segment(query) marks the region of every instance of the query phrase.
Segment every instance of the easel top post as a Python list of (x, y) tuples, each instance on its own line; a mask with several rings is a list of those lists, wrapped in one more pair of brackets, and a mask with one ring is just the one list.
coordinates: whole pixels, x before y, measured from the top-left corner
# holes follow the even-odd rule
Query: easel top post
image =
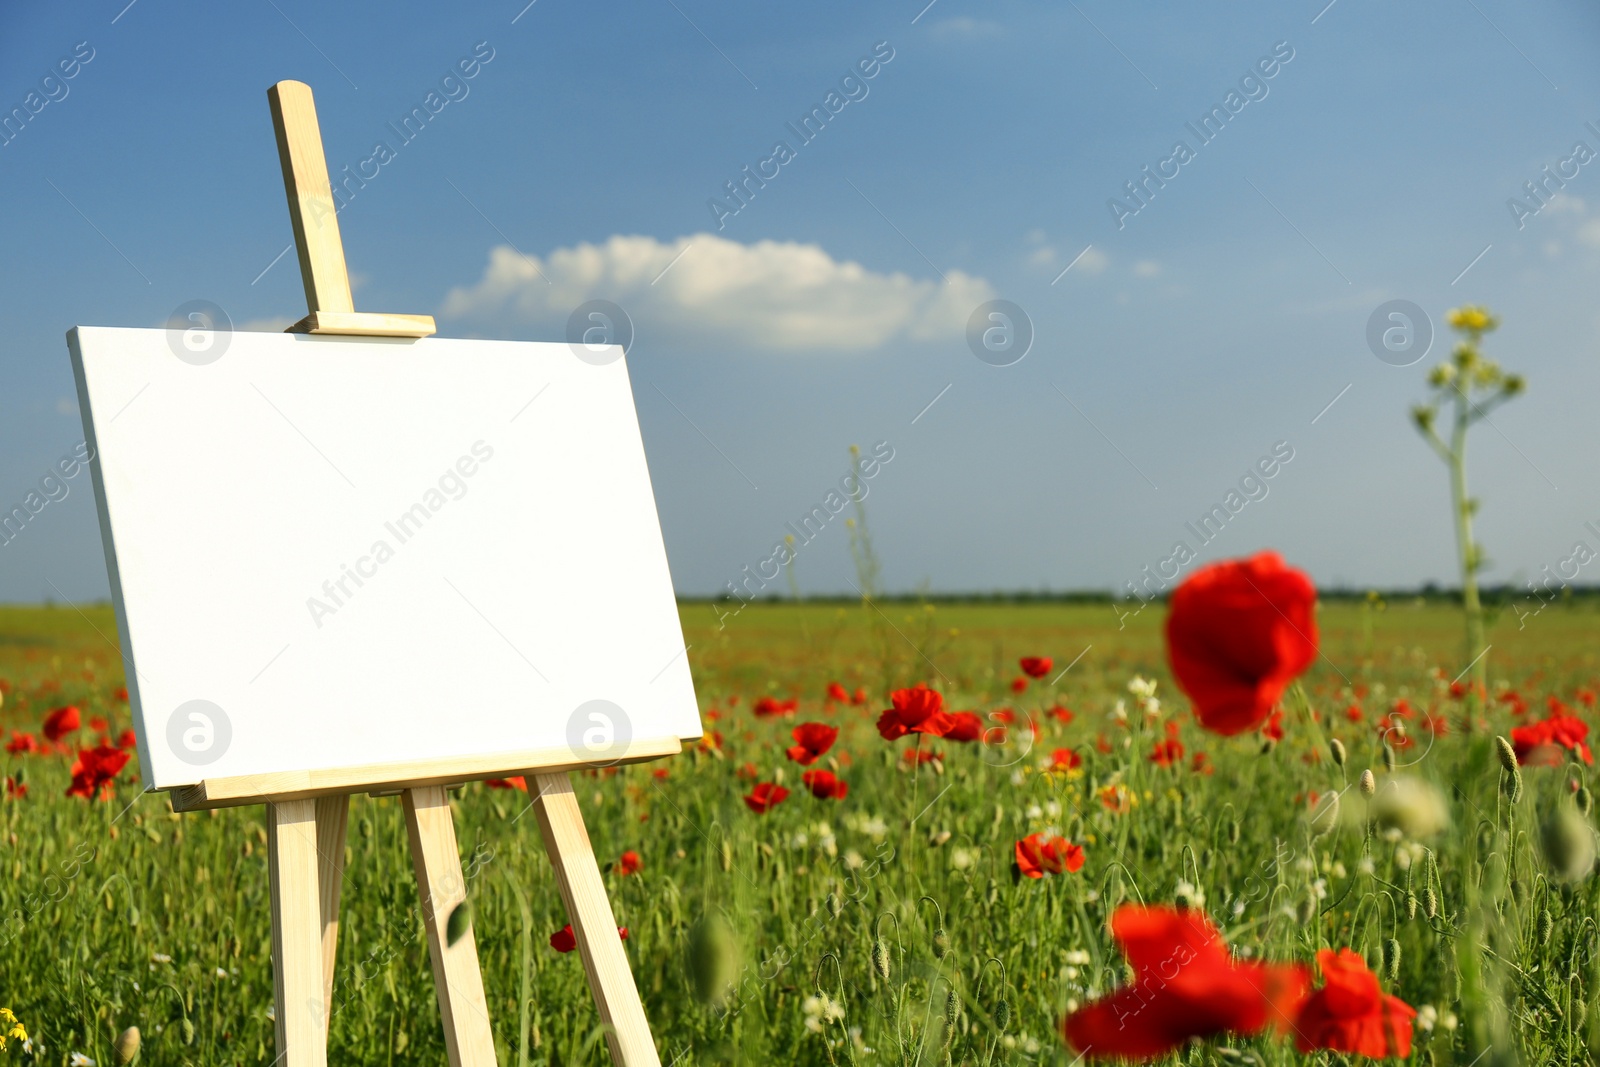
[(272, 86), (268, 92), (287, 198), (309, 312), (354, 312), (354, 306), (338, 222), (312, 91), (307, 84), (287, 79)]

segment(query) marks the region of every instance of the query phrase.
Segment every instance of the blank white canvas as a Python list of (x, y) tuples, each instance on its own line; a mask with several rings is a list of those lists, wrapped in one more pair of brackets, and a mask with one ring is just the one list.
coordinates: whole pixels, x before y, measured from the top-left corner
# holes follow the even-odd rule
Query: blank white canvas
[[(82, 411), (145, 781), (160, 790), (212, 778), (568, 748), (577, 709), (599, 699), (623, 709), (615, 740), (692, 739), (702, 732), (625, 360), (581, 359), (568, 344), (233, 333), (221, 358), (201, 366), (177, 357), (169, 331), (79, 327), (68, 335)], [(174, 714), (196, 699), (221, 707), (232, 736), (219, 756), (198, 720), (184, 719), (177, 751), (169, 742)]]

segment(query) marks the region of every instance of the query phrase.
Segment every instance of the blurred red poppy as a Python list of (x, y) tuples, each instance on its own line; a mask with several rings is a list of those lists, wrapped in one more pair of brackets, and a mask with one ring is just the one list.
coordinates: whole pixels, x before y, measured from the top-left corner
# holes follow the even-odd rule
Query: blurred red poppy
[(527, 787), (524, 775), (515, 777), (486, 779), (485, 784), (490, 789), (514, 789), (527, 792)]
[(1081, 766), (1082, 758), (1073, 750), (1069, 748), (1057, 748), (1052, 753), (1050, 770), (1058, 772), (1066, 772)]
[(1052, 666), (1052, 659), (1048, 657), (1023, 657), (1018, 661), (1021, 671), (1030, 678), (1036, 679), (1044, 677), (1050, 670)]
[(614, 868), (619, 875), (626, 876), (637, 874), (643, 867), (642, 859), (636, 851), (628, 850), (623, 853)]
[(827, 688), (827, 700), (838, 703), (847, 703), (850, 698), (849, 693), (841, 683), (835, 681), (830, 683)]
[(813, 770), (802, 773), (802, 781), (817, 799), (834, 799), (843, 800), (848, 792), (848, 783), (837, 778), (832, 771), (825, 770)]
[(1026, 690), (1028, 683), (1028, 679), (1024, 677), (1020, 677), (1013, 680), (1010, 684), (1010, 688), (1013, 692), (1020, 693)]
[(920, 765), (943, 759), (942, 752), (930, 749), (912, 748), (908, 747), (902, 751), (901, 762), (911, 765)]
[(944, 711), (944, 702), (941, 693), (918, 684), (915, 688), (897, 690), (891, 693), (891, 708), (882, 712), (876, 726), (884, 740), (894, 741), (913, 732), (941, 736), (948, 725), (948, 716)]
[(763, 696), (757, 700), (752, 710), (756, 717), (761, 718), (773, 717), (792, 713), (798, 708), (798, 698), (792, 698), (785, 700), (779, 700), (771, 696)]
[(92, 800), (97, 796), (109, 800), (112, 791), (111, 786), (130, 758), (127, 752), (103, 744), (91, 749), (80, 749), (76, 761), (71, 769), (72, 779), (65, 795), (82, 797)]
[(109, 731), (109, 724), (105, 718), (100, 716), (94, 716), (89, 719), (88, 724), (91, 731), (98, 733), (105, 733)]
[(1172, 595), (1166, 625), (1167, 654), (1179, 685), (1193, 703), (1202, 726), (1227, 736), (1254, 729), (1266, 719), (1291, 681), (1309, 667), (1318, 653), (1318, 633), (1314, 614), (1317, 591), (1307, 575), (1286, 565), (1278, 553), (1264, 551), (1247, 559), (1218, 562), (1203, 567), (1179, 585)]
[(1302, 966), (1235, 962), (1211, 922), (1198, 910), (1125, 904), (1112, 913), (1111, 932), (1134, 974), (1133, 982), (1069, 1014), (1062, 1025), (1066, 1039), (1083, 1054), (1097, 1058), (1152, 1059), (1177, 1049), (1193, 1038), (1228, 1032), (1250, 1035), (1292, 1017), (1307, 993), (1308, 975)]
[(1376, 1058), (1393, 1057), (1404, 1059), (1411, 1055), (1412, 1019), (1418, 1013), (1398, 997), (1382, 994), (1378, 980), (1360, 955), (1348, 948), (1338, 950), (1322, 949), (1316, 955), (1326, 983), (1306, 1000), (1294, 1022), (1299, 1052), (1326, 1049)]
[(1069, 725), (1074, 719), (1074, 713), (1069, 709), (1061, 705), (1057, 705), (1049, 708), (1046, 714), (1051, 718), (1059, 722), (1064, 725)]
[(16, 782), (12, 776), (6, 776), (4, 784), (4, 792), (7, 797), (14, 799), (23, 799), (28, 795), (29, 787), (25, 782)]
[(1285, 732), (1283, 726), (1284, 713), (1282, 708), (1277, 708), (1269, 716), (1265, 724), (1260, 731), (1264, 738), (1276, 741), (1284, 740)]
[(983, 721), (976, 712), (970, 711), (948, 713), (940, 736), (948, 740), (965, 743), (979, 740), (983, 732)]
[(802, 765), (809, 765), (813, 763), (831, 748), (839, 733), (839, 728), (820, 723), (813, 722), (803, 724), (793, 729), (791, 735), (796, 744), (785, 751), (789, 759)]
[(113, 693), (113, 698), (122, 702), (127, 702), (129, 698), (127, 689), (124, 687), (118, 687)]
[(34, 754), (40, 752), (40, 746), (38, 740), (33, 734), (13, 731), (10, 739), (6, 744), (5, 749), (7, 753), (15, 755), (20, 754)]
[[(549, 941), (552, 948), (559, 953), (569, 953), (578, 947), (572, 926), (568, 924), (550, 936)], [(628, 927), (618, 927), (619, 940), (628, 940)]]
[(1586, 740), (1589, 726), (1581, 719), (1557, 711), (1547, 718), (1511, 729), (1511, 739), (1518, 762), (1525, 765), (1557, 766), (1565, 761), (1565, 750), (1575, 753), (1587, 764), (1593, 764), (1593, 757)]
[(1163, 767), (1171, 767), (1182, 762), (1186, 748), (1178, 738), (1179, 728), (1175, 722), (1167, 721), (1165, 728), (1166, 738), (1156, 743), (1149, 757), (1149, 761)]
[(126, 728), (119, 735), (116, 742), (116, 748), (127, 750), (137, 748), (137, 733), (131, 728)]
[(850, 704), (860, 706), (868, 703), (868, 695), (866, 689), (858, 687), (852, 695)]
[(79, 729), (81, 725), (79, 708), (70, 705), (52, 710), (44, 720), (42, 730), (47, 739), (53, 742), (58, 741), (66, 735)]
[(1035, 833), (1015, 842), (1014, 855), (1017, 868), (1023, 876), (1034, 879), (1040, 879), (1047, 873), (1055, 874), (1076, 872), (1083, 866), (1085, 858), (1083, 848), (1060, 837)]
[(783, 801), (789, 794), (788, 789), (774, 783), (762, 782), (754, 786), (751, 793), (743, 797), (745, 803), (755, 814), (764, 814)]

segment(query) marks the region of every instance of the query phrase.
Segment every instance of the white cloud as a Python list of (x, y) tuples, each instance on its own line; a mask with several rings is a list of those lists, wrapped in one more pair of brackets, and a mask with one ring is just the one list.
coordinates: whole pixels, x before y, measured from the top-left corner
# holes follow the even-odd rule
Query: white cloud
[(440, 313), (477, 331), (508, 336), (561, 338), (570, 312), (589, 299), (608, 299), (623, 307), (642, 336), (676, 342), (777, 351), (866, 351), (896, 340), (958, 340), (974, 307), (996, 295), (987, 280), (951, 270), (943, 280), (915, 279), (903, 273), (878, 273), (851, 261), (837, 261), (817, 245), (763, 240), (747, 245), (705, 232), (664, 243), (651, 237), (615, 235), (601, 243), (556, 249), (544, 258), (524, 256), (508, 246), (492, 247), (484, 273), (475, 284), (450, 291)]
[(1144, 260), (1134, 263), (1133, 272), (1139, 278), (1155, 278), (1161, 274), (1162, 268), (1159, 263), (1151, 260)]
[(1089, 274), (1101, 274), (1109, 264), (1109, 257), (1098, 249), (1090, 247), (1079, 257), (1073, 270), (1080, 270)]

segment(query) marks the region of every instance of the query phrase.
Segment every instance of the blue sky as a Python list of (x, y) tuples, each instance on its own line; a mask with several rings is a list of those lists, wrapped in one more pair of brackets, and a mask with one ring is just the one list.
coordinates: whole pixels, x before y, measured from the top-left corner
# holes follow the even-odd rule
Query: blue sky
[[(1447, 583), (1454, 571), (1444, 471), (1408, 423), (1427, 368), (1447, 350), (1442, 312), (1461, 302), (1487, 302), (1505, 318), (1488, 352), (1529, 377), (1529, 391), (1476, 431), (1472, 469), (1493, 581), (1532, 576), (1599, 530), (1600, 159), (1584, 165), (1520, 227), (1506, 202), (1583, 142), (1600, 153), (1599, 11), (1574, 2), (1526, 8), (1501, 0), (1194, 5), (1030, 2), (752, 5), (707, 2), (322, 5), (286, 0), (240, 5), (118, 0), (112, 4), (12, 6), (0, 19), (0, 110), (54, 95), (0, 150), (6, 255), (0, 257), (0, 506), (18, 502), (81, 436), (63, 333), (75, 324), (157, 326), (187, 300), (214, 300), (239, 328), (280, 328), (306, 310), (293, 254), (270, 265), (291, 238), (264, 89), (286, 77), (314, 86), (330, 169), (359, 168), (382, 139), (394, 150), (340, 216), (359, 309), (436, 314), (444, 335), (561, 340), (570, 310), (591, 297), (618, 302), (636, 325), (630, 365), (674, 576), (682, 594), (713, 593), (754, 563), (847, 472), (848, 445), (888, 441), (895, 457), (874, 477), (866, 506), (889, 590), (1112, 589), (1137, 578), (1280, 441), (1294, 456), (1201, 554), (1206, 559), (1275, 546), (1325, 584)], [(88, 479), (79, 479), (0, 552), (0, 601), (105, 596), (106, 582)], [(1369, 315), (1390, 298), (1416, 302), (1440, 334), (1428, 359), (1404, 369), (1379, 361), (1364, 341)], [(971, 310), (990, 298), (1020, 305), (1036, 335), (1026, 359), (1003, 368), (979, 361), (963, 336)], [(839, 592), (854, 575), (841, 523), (802, 549), (796, 572), (806, 591)], [(1195, 153), (1120, 229), (1107, 202), (1182, 139)], [(1289, 54), (1207, 145), (1188, 129), (1277, 50)], [(782, 141), (793, 154), (736, 214), (707, 204)], [(789, 129), (833, 90), (852, 97), (808, 144)], [(433, 92), (445, 103), (409, 143), (390, 128)], [(40, 83), (85, 41), (93, 56), (66, 80)], [(443, 80), (475, 52), (493, 56), (467, 81)], [(878, 50), (872, 78), (841, 81)]]

